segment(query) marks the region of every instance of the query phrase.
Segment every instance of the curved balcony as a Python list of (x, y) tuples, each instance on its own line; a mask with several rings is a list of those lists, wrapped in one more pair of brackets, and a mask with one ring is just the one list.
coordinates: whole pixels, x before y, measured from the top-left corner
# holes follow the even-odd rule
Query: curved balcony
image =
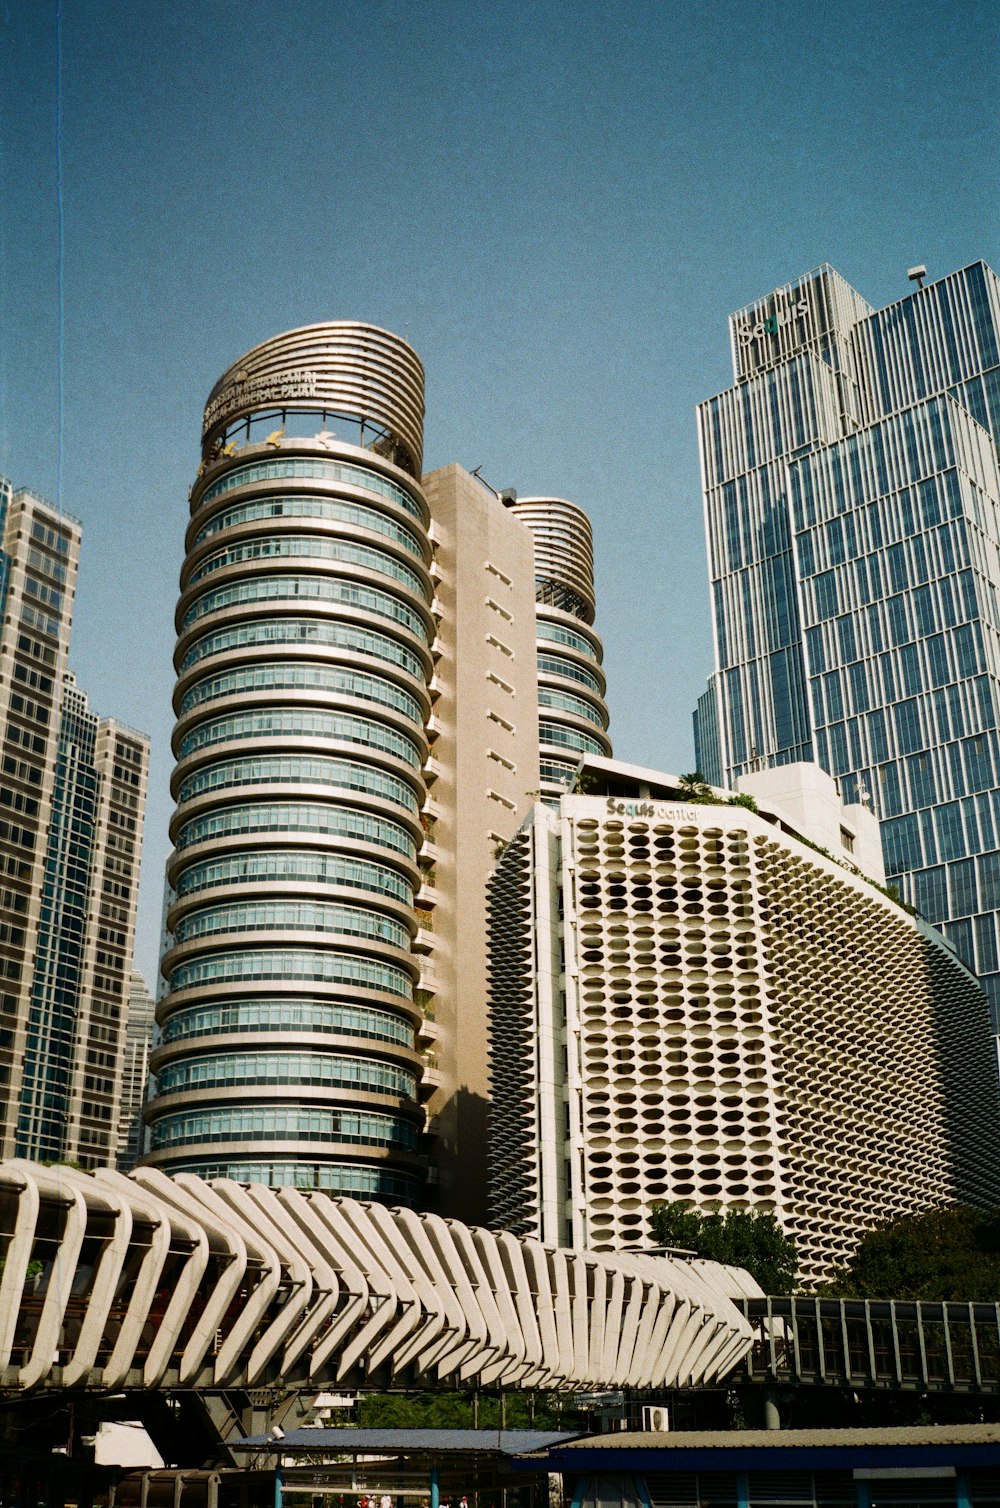
[[(408, 1179), (418, 1165), (420, 1064), (414, 1054), (418, 864), (435, 628), (428, 507), (419, 488), (424, 375), (415, 354), (398, 338), (358, 324), (331, 324), (288, 333), (256, 347), (224, 373), (208, 399), (200, 470), (193, 486), (177, 616), (172, 842), (168, 942), (161, 966), (169, 987), (157, 1010), (164, 1036), (154, 1063), (163, 1080), (148, 1113), (157, 1165), (241, 1169), (258, 1160), (261, 1180), (283, 1165), (331, 1186), (331, 1166), (348, 1158), (405, 1163)], [(376, 1134), (395, 1095), (406, 1134)], [(288, 1023), (264, 1049), (252, 1020)]]

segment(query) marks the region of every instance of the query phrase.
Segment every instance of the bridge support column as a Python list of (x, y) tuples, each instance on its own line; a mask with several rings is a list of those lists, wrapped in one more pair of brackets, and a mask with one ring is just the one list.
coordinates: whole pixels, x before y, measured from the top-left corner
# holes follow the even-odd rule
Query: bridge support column
[(764, 1398), (764, 1422), (766, 1430), (780, 1430), (782, 1426), (779, 1405), (776, 1392), (770, 1388), (765, 1391)]

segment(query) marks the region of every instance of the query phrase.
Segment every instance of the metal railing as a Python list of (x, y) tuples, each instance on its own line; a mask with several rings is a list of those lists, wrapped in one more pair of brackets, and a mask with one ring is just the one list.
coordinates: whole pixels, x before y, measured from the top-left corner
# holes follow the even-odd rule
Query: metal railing
[(754, 1330), (754, 1346), (729, 1378), (733, 1384), (825, 1386), (927, 1392), (1000, 1393), (1000, 1304), (783, 1297), (736, 1300)]

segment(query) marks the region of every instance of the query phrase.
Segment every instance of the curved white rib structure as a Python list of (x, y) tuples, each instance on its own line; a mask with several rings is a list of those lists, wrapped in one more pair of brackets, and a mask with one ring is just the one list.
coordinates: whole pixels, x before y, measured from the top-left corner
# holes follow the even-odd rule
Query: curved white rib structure
[(565, 1250), (412, 1212), (306, 1192), (139, 1169), (128, 1177), (103, 1168), (94, 1174), (14, 1160), (0, 1164), (0, 1231), (4, 1232), (0, 1281), (0, 1387), (8, 1391), (40, 1387), (138, 1388), (424, 1384), (467, 1385), (669, 1387), (704, 1384), (725, 1375), (751, 1348), (751, 1329), (730, 1298), (758, 1290), (743, 1272), (716, 1264), (661, 1257)]

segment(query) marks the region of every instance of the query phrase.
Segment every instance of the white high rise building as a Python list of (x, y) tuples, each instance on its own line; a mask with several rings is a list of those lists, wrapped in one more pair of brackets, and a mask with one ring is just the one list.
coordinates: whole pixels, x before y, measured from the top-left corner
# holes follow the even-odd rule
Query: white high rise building
[(146, 1148), (146, 1130), (142, 1115), (150, 1082), (149, 1061), (155, 1025), (155, 1004), (140, 971), (133, 969), (130, 979), (128, 1010), (125, 1025), (124, 1057), (121, 1080), (121, 1098), (116, 1165), (119, 1171), (129, 1171), (138, 1161)]
[(678, 778), (594, 757), (583, 761), (588, 795), (563, 795), (557, 812), (537, 804), (505, 851), (490, 886), (491, 1225), (569, 1246), (609, 1250), (651, 1242), (650, 1215), (656, 1201), (686, 1200), (706, 1211), (718, 1206), (772, 1211), (798, 1247), (802, 1279), (817, 1282), (848, 1255), (862, 1232), (884, 1219), (956, 1201), (991, 1206), (1000, 1202), (1000, 1177), (991, 1151), (998, 1123), (997, 1077), (984, 992), (941, 937), (854, 866), (874, 844), (875, 818), (859, 806), (824, 810), (822, 831), (797, 833), (789, 819), (793, 792), (761, 793), (759, 813), (718, 791), (693, 802)]

